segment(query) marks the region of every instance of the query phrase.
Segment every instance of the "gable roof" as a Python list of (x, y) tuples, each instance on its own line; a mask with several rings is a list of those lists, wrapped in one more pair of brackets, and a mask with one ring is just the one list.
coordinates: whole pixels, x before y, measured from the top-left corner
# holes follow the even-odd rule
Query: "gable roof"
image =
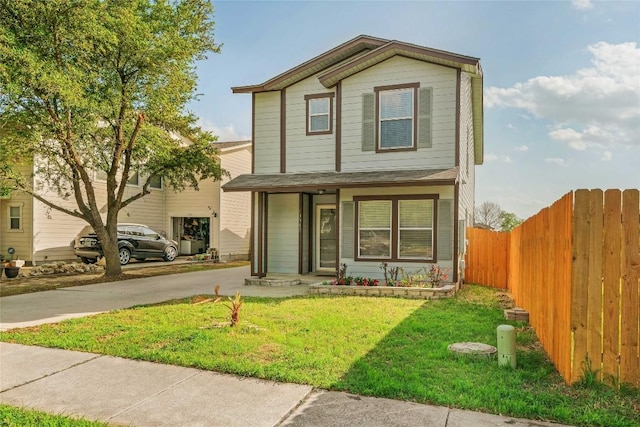
[(221, 152), (229, 151), (233, 149), (242, 148), (250, 146), (252, 142), (251, 140), (245, 140), (241, 141), (235, 141), (219, 142), (215, 142), (211, 144)]
[(459, 69), (471, 76), (472, 94), (472, 103), (475, 149), (475, 164), (483, 164), (483, 73), (479, 58), (477, 58), (394, 40), (388, 40), (365, 35), (361, 35), (260, 84), (253, 85), (232, 87), (233, 93), (249, 93), (275, 91), (283, 89), (316, 74), (320, 83), (327, 88), (331, 88), (344, 79), (382, 62), (394, 56), (401, 56), (452, 68)]

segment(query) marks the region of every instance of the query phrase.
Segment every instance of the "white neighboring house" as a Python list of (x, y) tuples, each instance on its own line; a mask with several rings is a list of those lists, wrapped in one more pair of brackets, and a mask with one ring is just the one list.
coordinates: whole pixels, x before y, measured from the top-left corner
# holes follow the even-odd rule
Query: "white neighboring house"
[[(166, 233), (167, 237), (178, 241), (181, 256), (205, 252), (209, 248), (216, 248), (222, 261), (249, 259), (251, 193), (223, 193), (219, 187), (231, 178), (226, 177), (220, 182), (206, 180), (199, 183), (200, 191), (186, 189), (178, 194), (165, 186), (162, 179), (152, 182), (151, 193), (122, 210), (118, 219), (122, 222), (144, 224), (157, 231)], [(14, 258), (18, 257), (34, 265), (56, 260), (76, 260), (73, 249), (75, 238), (87, 232), (88, 225), (84, 221), (49, 208), (29, 195), (16, 192), (8, 198), (0, 199), (0, 253), (7, 257), (7, 249), (12, 246), (15, 250)], [(215, 142), (222, 168), (228, 171), (232, 178), (251, 171), (252, 141)], [(66, 202), (53, 192), (46, 196), (73, 210), (75, 204), (72, 197)], [(141, 178), (135, 175), (130, 179), (131, 192), (135, 191)], [(106, 194), (101, 194), (97, 204), (106, 204)]]
[(253, 173), (239, 176), (223, 186), (225, 192), (252, 191), (252, 275), (262, 277), (272, 273), (300, 274), (315, 273), (333, 274), (341, 263), (347, 264), (349, 275), (382, 278), (381, 262), (411, 271), (434, 264), (451, 269), (453, 282), (458, 280), (458, 262), (464, 253), (466, 224), (473, 224), (475, 167), (483, 163), (483, 142), (482, 71), (479, 59), (407, 43), (366, 36), (360, 36), (260, 84), (232, 88), (234, 93), (251, 93), (253, 117)]

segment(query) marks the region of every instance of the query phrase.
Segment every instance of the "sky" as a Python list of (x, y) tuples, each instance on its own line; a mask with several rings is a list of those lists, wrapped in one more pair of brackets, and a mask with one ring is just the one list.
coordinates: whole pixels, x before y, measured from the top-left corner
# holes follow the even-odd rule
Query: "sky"
[(199, 117), (201, 126), (219, 136), (219, 142), (251, 138), (251, 94), (232, 94), (231, 87), (261, 83), (361, 34), (396, 40), (479, 58), (484, 72), (484, 164), (476, 167), (476, 207), (487, 200), (525, 220), (572, 190), (584, 188), (640, 188), (640, 1), (607, 1), (576, 0), (572, 1), (262, 1), (214, 1), (215, 36), (222, 49), (197, 65), (200, 98), (188, 107)]

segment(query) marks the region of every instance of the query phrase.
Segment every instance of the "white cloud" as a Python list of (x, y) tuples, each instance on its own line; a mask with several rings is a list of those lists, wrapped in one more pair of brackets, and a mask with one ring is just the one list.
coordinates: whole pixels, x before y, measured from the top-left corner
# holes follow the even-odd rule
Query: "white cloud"
[(604, 151), (601, 160), (604, 161), (610, 161), (612, 159), (612, 155), (611, 151)]
[(529, 147), (526, 145), (522, 145), (514, 148), (516, 151), (520, 151), (525, 152), (529, 150)]
[(565, 159), (561, 158), (547, 158), (546, 157), (545, 162), (555, 164), (559, 166), (566, 167), (568, 166), (568, 164)]
[(511, 163), (511, 160), (509, 156), (503, 155), (498, 155), (491, 153), (484, 155), (484, 160), (489, 161), (498, 161), (506, 163)]
[(592, 56), (592, 67), (577, 70), (574, 74), (563, 76), (538, 76), (508, 88), (489, 87), (485, 93), (485, 106), (489, 108), (496, 107), (509, 107), (523, 110), (538, 117), (552, 121), (553, 125), (549, 135), (552, 139), (568, 144), (574, 150), (584, 150), (591, 147), (604, 148), (615, 144), (640, 145), (640, 71), (640, 49), (635, 42), (622, 43), (616, 45), (602, 42), (587, 47)]
[(516, 129), (514, 125), (510, 123), (508, 125), (507, 123), (507, 128), (512, 129), (510, 130), (514, 130)]
[(212, 132), (214, 135), (218, 136), (218, 142), (238, 141), (247, 140), (251, 139), (251, 137), (238, 132), (235, 128), (233, 124), (221, 127), (210, 121), (206, 119), (201, 118), (197, 124), (204, 130)]
[(572, 0), (572, 6), (574, 9), (581, 10), (588, 10), (593, 8), (594, 7), (593, 3), (589, 0)]

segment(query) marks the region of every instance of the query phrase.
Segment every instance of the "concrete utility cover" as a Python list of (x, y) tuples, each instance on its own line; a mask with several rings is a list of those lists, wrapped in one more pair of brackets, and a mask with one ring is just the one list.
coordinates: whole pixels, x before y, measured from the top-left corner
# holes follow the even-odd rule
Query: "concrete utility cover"
[(495, 354), (497, 351), (496, 347), (487, 344), (474, 342), (464, 342), (460, 343), (455, 343), (448, 346), (449, 351), (457, 353), (465, 354), (478, 355), (487, 355), (487, 356)]

